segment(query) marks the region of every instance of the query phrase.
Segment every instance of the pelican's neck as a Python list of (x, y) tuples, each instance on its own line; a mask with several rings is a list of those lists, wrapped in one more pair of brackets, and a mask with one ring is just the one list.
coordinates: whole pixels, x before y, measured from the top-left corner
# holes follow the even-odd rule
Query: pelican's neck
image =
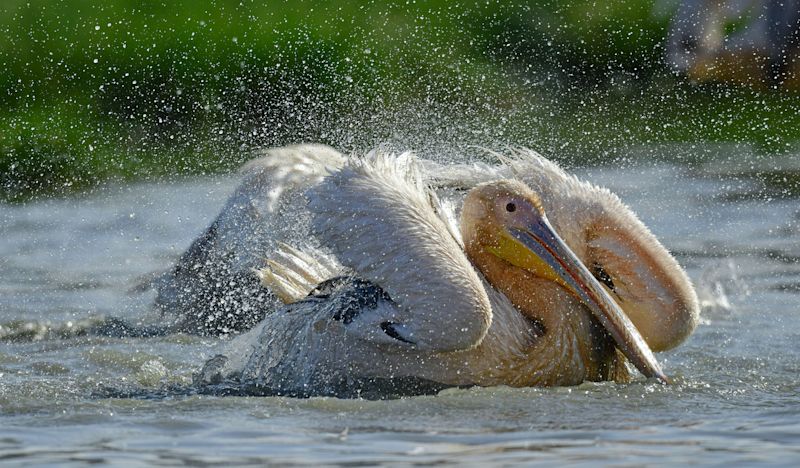
[(565, 385), (576, 384), (586, 380), (625, 379), (623, 367), (613, 344), (580, 301), (554, 282), (538, 277), (524, 269), (514, 266), (481, 248), (471, 248), (468, 243), (467, 254), (493, 287), (508, 298), (518, 314), (530, 321), (525, 330), (514, 329), (502, 323), (503, 315), (496, 314), (485, 343), (486, 347), (502, 347), (508, 342), (519, 343), (520, 339), (509, 340), (510, 336), (499, 336), (514, 333), (526, 333), (528, 337), (523, 348), (502, 353), (516, 355), (517, 359), (507, 362), (503, 368), (493, 369), (493, 376), (508, 385)]

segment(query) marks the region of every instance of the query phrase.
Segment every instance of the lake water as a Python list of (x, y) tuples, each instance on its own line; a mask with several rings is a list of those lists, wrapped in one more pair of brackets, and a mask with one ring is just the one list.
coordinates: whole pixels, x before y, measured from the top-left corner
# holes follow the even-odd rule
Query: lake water
[[(85, 335), (86, 324), (102, 316), (136, 317), (148, 313), (153, 294), (134, 291), (148, 273), (166, 268), (211, 221), (237, 181), (221, 177), (107, 187), (90, 195), (0, 207), (0, 462), (51, 464), (99, 462), (165, 464), (198, 463), (275, 464), (470, 463), (514, 464), (538, 461), (593, 465), (604, 462), (620, 466), (663, 463), (754, 463), (789, 464), (800, 459), (800, 204), (791, 182), (797, 178), (797, 169), (775, 170), (792, 162), (759, 161), (770, 177), (758, 177), (759, 167), (732, 170), (730, 162), (710, 162), (687, 168), (664, 164), (638, 164), (621, 169), (609, 166), (576, 169), (581, 176), (616, 191), (645, 221), (687, 269), (704, 303), (701, 326), (683, 346), (658, 356), (674, 385), (593, 383), (570, 388), (535, 389), (483, 388), (445, 391), (438, 395), (383, 401), (363, 400), (217, 397), (171, 393), (161, 388), (187, 386), (206, 359), (214, 355), (218, 339), (180, 335), (143, 339), (112, 339)], [(137, 398), (109, 398), (109, 389), (132, 389)]]

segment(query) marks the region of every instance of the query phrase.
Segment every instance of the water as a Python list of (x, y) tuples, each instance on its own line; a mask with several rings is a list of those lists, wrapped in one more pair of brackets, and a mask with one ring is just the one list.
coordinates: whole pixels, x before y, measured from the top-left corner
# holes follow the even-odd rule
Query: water
[[(0, 252), (0, 461), (35, 464), (92, 462), (284, 464), (407, 463), (522, 463), (534, 461), (593, 465), (599, 462), (627, 465), (663, 463), (790, 463), (800, 458), (800, 319), (797, 306), (800, 289), (800, 208), (796, 200), (752, 177), (737, 177), (723, 164), (710, 163), (689, 169), (664, 164), (584, 168), (577, 173), (618, 193), (677, 256), (692, 277), (704, 303), (701, 326), (681, 348), (658, 356), (675, 385), (593, 383), (571, 388), (535, 389), (485, 388), (445, 391), (438, 395), (386, 401), (272, 398), (227, 398), (162, 392), (163, 387), (184, 388), (208, 357), (214, 356), (217, 339), (179, 335), (145, 339), (112, 339), (84, 335), (86, 323), (103, 316), (138, 317), (148, 313), (152, 294), (134, 291), (150, 272), (166, 268), (215, 215), (237, 181), (223, 177), (107, 187), (91, 195), (19, 205), (0, 205), (3, 238)], [(110, 389), (137, 391), (139, 398), (107, 398)]]

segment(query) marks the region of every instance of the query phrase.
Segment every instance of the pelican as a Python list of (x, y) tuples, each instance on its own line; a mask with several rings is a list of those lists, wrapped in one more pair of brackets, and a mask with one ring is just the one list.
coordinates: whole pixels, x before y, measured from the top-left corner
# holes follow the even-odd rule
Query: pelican
[[(283, 263), (274, 261), (260, 274), (265, 284), (288, 304), (268, 314), (250, 331), (236, 338), (195, 377), (199, 384), (237, 383), (295, 395), (341, 395), (378, 385), (444, 386), (477, 385), (545, 386), (572, 385), (588, 380), (629, 380), (626, 359), (646, 376), (667, 381), (652, 352), (676, 347), (694, 330), (698, 317), (698, 299), (687, 277), (675, 260), (626, 206), (610, 192), (581, 181), (530, 151), (519, 151), (505, 158), (503, 167), (453, 166), (451, 170), (404, 155), (397, 157), (377, 152), (366, 158), (328, 158), (323, 171), (320, 164), (300, 165), (310, 188), (301, 192), (308, 205), (308, 227), (320, 244), (307, 252), (282, 246)], [(431, 187), (469, 186), (458, 224), (448, 203), (441, 201)], [(293, 171), (275, 171), (275, 160), (267, 157), (256, 177), (251, 174), (244, 186)], [(278, 199), (268, 190), (271, 204)]]
[(788, 1), (748, 0), (682, 0), (675, 12), (666, 45), (666, 61), (674, 71), (685, 75), (692, 80), (700, 82), (718, 81), (797, 90), (800, 85), (800, 69), (797, 65), (800, 54), (800, 9), (796, 0)]

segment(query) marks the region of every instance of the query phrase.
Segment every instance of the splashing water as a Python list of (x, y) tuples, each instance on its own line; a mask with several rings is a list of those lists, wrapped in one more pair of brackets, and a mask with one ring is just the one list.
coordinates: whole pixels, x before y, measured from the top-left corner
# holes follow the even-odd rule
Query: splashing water
[[(168, 460), (239, 463), (266, 459), (291, 463), (341, 463), (410, 460), (422, 463), (445, 461), (503, 462), (617, 460), (623, 457), (644, 462), (667, 451), (671, 460), (748, 462), (762, 459), (767, 443), (771, 462), (797, 457), (798, 417), (798, 321), (793, 305), (798, 290), (786, 285), (800, 284), (800, 269), (784, 260), (796, 253), (800, 231), (777, 230), (765, 235), (765, 218), (780, 225), (795, 215), (794, 199), (776, 200), (763, 204), (748, 198), (723, 198), (739, 185), (675, 166), (631, 166), (623, 169), (603, 166), (580, 169), (578, 173), (619, 193), (685, 265), (707, 304), (702, 313), (706, 319), (685, 345), (659, 356), (675, 385), (592, 383), (570, 388), (536, 389), (483, 388), (447, 390), (436, 396), (383, 401), (198, 396), (191, 386), (192, 375), (217, 352), (219, 339), (180, 335), (146, 338), (94, 337), (87, 331), (105, 316), (121, 316), (133, 321), (150, 311), (152, 293), (128, 292), (147, 273), (167, 267), (216, 214), (237, 181), (229, 178), (201, 179), (165, 184), (143, 184), (111, 188), (95, 196), (0, 207), (8, 238), (0, 253), (7, 260), (0, 276), (0, 307), (5, 311), (0, 344), (0, 453), (37, 463), (58, 462), (64, 459), (157, 462)], [(722, 222), (737, 225), (735, 236), (720, 228)]]
[[(789, 80), (736, 66), (726, 68), (732, 43), (765, 19), (757, 9), (776, 2), (624, 1), (610, 6), (588, 1), (548, 2), (290, 2), (280, 5), (222, 0), (202, 2), (91, 2), (32, 0), (0, 5), (0, 199), (28, 204), (0, 203), (0, 460), (34, 464), (96, 463), (197, 464), (556, 463), (560, 464), (757, 463), (793, 464), (800, 456), (800, 366), (797, 301), (800, 290), (800, 167), (800, 99), (788, 89)], [(260, 148), (302, 142), (324, 142), (344, 151), (362, 152), (383, 144), (441, 161), (481, 161), (482, 147), (529, 146), (620, 194), (688, 270), (704, 304), (698, 331), (682, 347), (659, 356), (675, 385), (588, 383), (572, 388), (535, 389), (483, 388), (444, 390), (439, 395), (384, 401), (199, 396), (191, 378), (218, 351), (219, 339), (178, 334), (146, 337), (100, 336), (92, 332), (110, 317), (161, 324), (152, 293), (137, 287), (168, 267), (209, 224), (238, 182), (235, 176), (207, 176), (231, 171)], [(783, 75), (800, 61), (781, 63), (742, 47), (745, 64), (762, 59)], [(308, 220), (275, 227), (288, 236), (299, 236)], [(797, 53), (796, 36), (787, 35), (779, 59)], [(706, 82), (701, 87), (666, 70), (665, 58), (689, 79)], [(724, 74), (740, 75), (751, 87), (731, 87)], [(679, 4), (706, 9), (703, 21)], [(703, 61), (702, 52), (724, 52), (717, 61)], [(683, 54), (691, 54), (698, 66), (690, 70)]]
[(734, 311), (734, 305), (731, 301), (731, 297), (735, 302), (738, 297), (750, 295), (748, 284), (738, 275), (738, 267), (729, 259), (725, 259), (704, 268), (696, 285), (699, 300), (705, 315), (716, 315), (720, 313), (730, 313)]

